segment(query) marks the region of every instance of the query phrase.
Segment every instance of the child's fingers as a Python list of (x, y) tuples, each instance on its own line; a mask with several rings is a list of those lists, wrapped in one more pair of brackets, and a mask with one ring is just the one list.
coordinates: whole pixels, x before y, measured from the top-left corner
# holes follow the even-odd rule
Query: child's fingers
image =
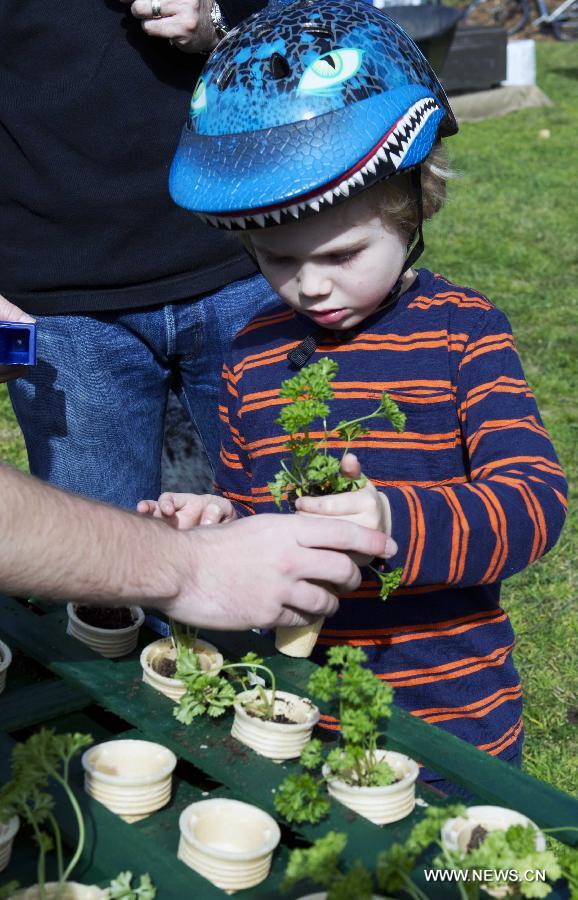
[(339, 516), (353, 515), (362, 512), (370, 506), (366, 488), (356, 491), (347, 492), (320, 497), (301, 497), (296, 500), (295, 506), (298, 511), (316, 515)]
[(357, 479), (361, 477), (361, 466), (355, 454), (348, 452), (342, 459), (340, 467), (341, 474), (350, 479)]
[(200, 524), (207, 525), (216, 524), (225, 521), (231, 521), (235, 517), (233, 505), (227, 500), (223, 498), (216, 498), (209, 503), (203, 511)]
[(142, 515), (154, 515), (157, 509), (157, 502), (152, 500), (145, 500), (143, 499), (137, 503), (136, 512)]

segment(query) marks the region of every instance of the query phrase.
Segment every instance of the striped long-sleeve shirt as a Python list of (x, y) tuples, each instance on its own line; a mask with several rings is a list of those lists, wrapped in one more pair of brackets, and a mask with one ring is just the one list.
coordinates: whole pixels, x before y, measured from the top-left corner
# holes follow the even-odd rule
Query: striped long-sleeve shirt
[[(370, 433), (354, 443), (363, 472), (389, 498), (398, 553), (388, 565), (404, 569), (400, 588), (385, 601), (379, 600), (375, 576), (368, 570), (359, 589), (342, 598), (340, 611), (325, 623), (313, 657), (322, 662), (327, 646), (349, 642), (365, 649), (373, 669), (395, 688), (395, 701), (405, 709), (506, 760), (516, 753), (522, 738), (521, 685), (512, 658), (514, 636), (508, 617), (499, 604), (500, 581), (528, 566), (554, 545), (566, 516), (565, 481), (555, 453), (522, 370), (507, 318), (484, 297), (422, 269), (410, 290), (403, 294), (394, 309), (369, 317), (346, 339), (325, 331), (311, 362), (328, 355), (338, 363), (329, 426), (373, 412), (385, 389), (407, 415), (406, 430), (399, 435), (384, 419), (373, 420)], [(280, 384), (295, 373), (286, 355), (313, 330), (310, 320), (284, 306), (252, 321), (236, 338), (223, 370), (221, 466), (217, 478), (219, 490), (234, 502), (240, 515), (276, 511), (268, 485), (279, 468), (286, 436), (275, 421), (285, 400), (279, 397)], [(329, 444), (340, 455), (344, 444), (332, 439)]]

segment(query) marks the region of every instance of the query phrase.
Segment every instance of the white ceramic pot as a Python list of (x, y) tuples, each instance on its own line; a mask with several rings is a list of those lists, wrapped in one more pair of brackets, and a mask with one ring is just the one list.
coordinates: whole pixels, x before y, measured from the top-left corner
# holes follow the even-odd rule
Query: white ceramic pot
[(107, 658), (116, 658), (124, 656), (132, 652), (135, 648), (137, 643), (139, 630), (143, 623), (145, 618), (143, 610), (137, 606), (130, 606), (133, 617), (133, 624), (125, 628), (117, 629), (103, 629), (88, 624), (79, 619), (75, 611), (75, 604), (69, 603), (67, 607), (68, 619), (67, 634), (87, 645), (96, 652)]
[[(255, 689), (238, 694), (234, 705), (235, 715), (231, 732), (232, 736), (258, 753), (278, 762), (299, 757), (303, 749), (310, 739), (312, 731), (320, 716), (319, 710), (309, 699), (300, 697), (291, 693), (276, 690), (274, 711), (276, 715), (283, 715), (290, 719), (292, 723), (285, 723), (270, 721), (249, 714), (244, 705), (257, 698), (258, 694)], [(267, 691), (267, 697), (271, 698), (271, 691)]]
[(182, 813), (179, 820), (180, 838), (177, 857), (218, 887), (230, 893), (260, 884), (269, 874), (273, 852), (280, 840), (280, 829), (272, 817), (257, 807), (239, 801), (223, 798), (215, 798), (191, 804)]
[[(184, 683), (180, 679), (167, 677), (160, 674), (155, 670), (154, 664), (164, 658), (176, 660), (176, 651), (170, 638), (164, 638), (147, 645), (143, 650), (140, 657), (140, 661), (143, 672), (143, 681), (176, 702), (180, 700), (186, 690)], [(218, 672), (223, 664), (223, 657), (215, 646), (200, 639), (195, 639), (193, 646), (202, 670)]]
[(18, 816), (14, 816), (4, 823), (0, 823), (0, 872), (4, 871), (7, 867), (11, 857), (13, 842), (20, 826), (20, 821)]
[(310, 656), (317, 641), (318, 636), (325, 620), (324, 617), (319, 617), (309, 624), (304, 626), (280, 626), (276, 628), (276, 632), (275, 645), (276, 649), (285, 655), (297, 658), (306, 658)]
[(12, 661), (12, 654), (10, 648), (4, 642), (0, 641), (0, 693), (2, 693), (5, 687), (7, 670)]
[[(496, 806), (483, 805), (469, 807), (463, 816), (452, 818), (445, 823), (441, 832), (442, 844), (450, 851), (459, 851), (465, 854), (473, 831), (477, 826), (481, 826), (487, 831), (506, 830), (512, 825), (533, 826), (536, 830), (536, 837), (535, 842), (536, 850), (540, 852), (546, 850), (546, 841), (544, 836), (533, 822), (524, 815), (513, 810)], [(484, 889), (491, 897), (502, 898), (510, 895), (510, 888), (506, 885), (495, 888), (484, 885)]]
[[(63, 888), (59, 896), (59, 900), (106, 900), (109, 896), (108, 890), (102, 889), (97, 886), (89, 886), (72, 882), (68, 882)], [(26, 889), (17, 891), (12, 897), (12, 900), (40, 900), (40, 891), (37, 884)], [(46, 900), (51, 900), (55, 897), (58, 884), (54, 882), (45, 883), (45, 896)]]
[(157, 743), (139, 740), (121, 739), (102, 743), (88, 749), (82, 756), (82, 764), (85, 772), (84, 785), (85, 791), (127, 822), (132, 823), (147, 817), (170, 801), (172, 786), (172, 774), (178, 760), (172, 751)]
[[(378, 760), (385, 760), (393, 769), (400, 780), (390, 785), (370, 787), (352, 785), (333, 777), (327, 783), (328, 793), (341, 803), (376, 824), (381, 825), (403, 819), (413, 811), (415, 804), (415, 784), (419, 770), (416, 762), (403, 754), (394, 751), (378, 750), (376, 754)], [(328, 767), (324, 765), (323, 772), (325, 777), (330, 775)]]

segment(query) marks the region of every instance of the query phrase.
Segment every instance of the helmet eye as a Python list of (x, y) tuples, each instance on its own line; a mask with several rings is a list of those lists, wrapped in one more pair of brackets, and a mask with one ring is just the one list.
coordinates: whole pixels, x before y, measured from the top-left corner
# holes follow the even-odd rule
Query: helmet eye
[(343, 49), (335, 49), (318, 57), (311, 63), (305, 71), (298, 87), (298, 92), (311, 93), (326, 93), (345, 81), (353, 77), (359, 69), (363, 58), (363, 51), (358, 49), (345, 48)]
[(191, 117), (197, 117), (207, 107), (207, 100), (206, 87), (204, 79), (200, 78), (197, 83), (192, 98), (190, 108), (190, 113)]

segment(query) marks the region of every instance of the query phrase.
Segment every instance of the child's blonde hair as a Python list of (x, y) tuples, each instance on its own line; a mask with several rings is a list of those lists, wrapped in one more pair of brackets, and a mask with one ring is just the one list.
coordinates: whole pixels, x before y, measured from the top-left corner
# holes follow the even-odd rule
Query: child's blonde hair
[[(414, 192), (412, 188), (409, 175), (403, 172), (385, 181), (379, 182), (371, 189), (371, 205), (375, 212), (389, 223), (396, 225), (409, 240), (418, 226), (418, 211)], [(426, 159), (421, 165), (421, 181), (423, 212), (424, 220), (430, 219), (443, 207), (446, 197), (447, 180), (452, 175), (446, 150), (439, 141), (434, 146)]]

